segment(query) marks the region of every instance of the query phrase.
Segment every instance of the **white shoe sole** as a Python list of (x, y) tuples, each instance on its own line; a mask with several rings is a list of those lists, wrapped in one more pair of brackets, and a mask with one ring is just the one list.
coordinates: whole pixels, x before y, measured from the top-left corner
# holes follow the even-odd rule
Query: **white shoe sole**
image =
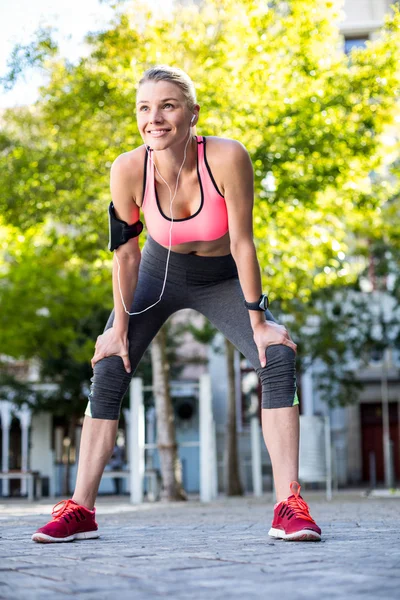
[(63, 538), (57, 538), (47, 535), (43, 533), (33, 533), (31, 540), (40, 543), (57, 543), (70, 542), (76, 540), (94, 539), (100, 537), (100, 534), (98, 530), (94, 531), (77, 533), (67, 537)]
[(281, 539), (285, 541), (321, 541), (321, 535), (314, 531), (306, 529), (301, 530), (297, 532), (290, 534), (285, 534), (281, 529), (271, 528), (268, 533), (268, 535), (276, 539)]

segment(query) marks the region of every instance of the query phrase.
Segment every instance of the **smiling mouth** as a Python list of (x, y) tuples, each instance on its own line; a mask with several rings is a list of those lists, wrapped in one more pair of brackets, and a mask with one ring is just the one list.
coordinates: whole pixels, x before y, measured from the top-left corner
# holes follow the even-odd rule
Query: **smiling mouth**
[(166, 133), (170, 131), (170, 129), (160, 129), (158, 130), (151, 130), (146, 133), (148, 133), (152, 135), (156, 135)]

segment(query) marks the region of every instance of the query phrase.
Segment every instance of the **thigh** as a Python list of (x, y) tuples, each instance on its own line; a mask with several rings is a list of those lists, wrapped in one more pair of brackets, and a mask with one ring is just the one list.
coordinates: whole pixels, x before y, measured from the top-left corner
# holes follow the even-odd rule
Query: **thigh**
[[(296, 391), (296, 367), (295, 363), (296, 355), (293, 349), (281, 344), (272, 345), (267, 348), (266, 353), (267, 362), (266, 367), (261, 367), (258, 356), (258, 351), (253, 338), (253, 333), (248, 311), (244, 305), (244, 297), (238, 280), (228, 280), (217, 285), (206, 294), (198, 294), (197, 309), (205, 315), (235, 346), (246, 358), (257, 372), (262, 385), (262, 408), (273, 408), (290, 407), (298, 403)], [(267, 320), (276, 321), (269, 309), (266, 313)]]
[[(249, 313), (244, 304), (244, 296), (238, 279), (234, 278), (192, 292), (193, 300), (193, 307), (209, 319), (212, 324), (227, 338), (232, 342), (235, 346), (246, 358), (255, 369), (260, 368), (257, 348), (253, 338), (253, 332), (250, 320)], [(265, 313), (266, 319), (276, 322), (271, 312), (268, 309)]]
[[(135, 292), (133, 304), (129, 310), (132, 313), (138, 313), (130, 316), (128, 331), (129, 353), (132, 370), (134, 372), (143, 354), (150, 344), (152, 340), (169, 317), (177, 310), (181, 309), (181, 301), (174, 286), (167, 284), (160, 301), (158, 302), (162, 290), (163, 280), (148, 273), (144, 272), (140, 272)], [(108, 319), (105, 330), (109, 328), (113, 325), (114, 317), (114, 310)]]
[[(179, 308), (171, 289), (166, 288), (161, 301), (155, 304), (159, 298), (163, 282), (142, 272), (139, 277), (134, 299), (130, 312), (137, 313), (130, 317), (128, 330), (129, 352), (131, 367), (131, 373), (126, 372), (121, 357), (113, 355), (99, 361), (94, 368), (89, 398), (89, 408), (86, 413), (94, 418), (111, 419), (118, 419), (122, 400), (127, 390), (132, 377), (144, 353), (159, 330), (171, 314)], [(114, 310), (108, 319), (105, 330), (113, 326), (114, 319)], [(148, 310), (142, 311), (154, 304), (156, 305)]]

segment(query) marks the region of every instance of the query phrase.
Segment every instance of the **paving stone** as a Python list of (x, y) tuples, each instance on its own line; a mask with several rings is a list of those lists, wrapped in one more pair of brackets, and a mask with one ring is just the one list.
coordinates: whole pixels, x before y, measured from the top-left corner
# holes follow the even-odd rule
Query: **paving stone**
[(321, 492), (305, 493), (313, 516), (323, 529), (323, 541), (319, 543), (287, 543), (267, 537), (274, 506), (271, 497), (221, 498), (207, 506), (195, 500), (186, 503), (129, 505), (127, 499), (105, 498), (99, 500), (97, 513), (101, 534), (100, 539), (62, 544), (41, 545), (31, 542), (30, 537), (33, 531), (47, 521), (51, 506), (49, 502), (33, 503), (12, 500), (0, 502), (0, 600), (59, 600), (74, 598), (81, 600), (149, 600), (169, 597), (175, 600), (254, 600), (331, 599), (396, 600), (400, 599), (400, 499), (368, 498), (355, 491), (337, 493), (332, 502), (327, 502)]

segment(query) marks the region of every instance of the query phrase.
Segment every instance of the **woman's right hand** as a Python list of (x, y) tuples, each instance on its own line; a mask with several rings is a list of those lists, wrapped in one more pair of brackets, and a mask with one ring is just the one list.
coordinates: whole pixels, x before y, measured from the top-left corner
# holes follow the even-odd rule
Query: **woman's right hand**
[(129, 343), (126, 335), (122, 336), (119, 334), (111, 327), (98, 337), (95, 346), (95, 352), (91, 361), (92, 369), (97, 362), (106, 357), (114, 355), (121, 357), (123, 361), (125, 370), (129, 373), (131, 372), (131, 367), (129, 357)]

